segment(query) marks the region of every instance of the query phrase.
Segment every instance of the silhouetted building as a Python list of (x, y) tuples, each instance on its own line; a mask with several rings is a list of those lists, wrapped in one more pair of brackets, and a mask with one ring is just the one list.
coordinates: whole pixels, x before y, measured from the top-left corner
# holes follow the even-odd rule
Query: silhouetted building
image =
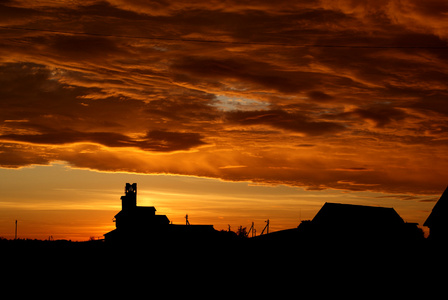
[(440, 241), (448, 239), (448, 186), (434, 207), (427, 219), (423, 225), (429, 227), (430, 231), (429, 239), (434, 240), (440, 240)]
[(407, 239), (407, 238), (421, 236), (421, 232), (416, 223), (406, 223), (393, 208), (378, 207), (358, 205), (334, 203), (326, 203), (316, 215), (310, 223), (304, 223), (304, 227), (309, 227), (314, 234), (329, 238), (372, 241), (386, 240)]
[(114, 220), (117, 228), (109, 232), (104, 235), (107, 242), (139, 242), (151, 242), (151, 240), (171, 240), (187, 238), (196, 238), (204, 239), (211, 238), (216, 232), (212, 225), (172, 225), (166, 215), (156, 215), (156, 211), (155, 207), (147, 207), (137, 206), (137, 183), (132, 184), (126, 183), (125, 190), (125, 196), (121, 196), (122, 206), (122, 210), (114, 216)]
[(262, 240), (270, 240), (278, 242), (293, 243), (305, 245), (310, 245), (314, 243), (337, 243), (344, 245), (360, 242), (376, 243), (387, 242), (400, 242), (421, 240), (423, 236), (422, 230), (417, 227), (417, 223), (406, 223), (393, 208), (378, 207), (326, 202), (312, 220), (302, 221), (297, 228), (274, 232), (268, 235), (256, 237)]

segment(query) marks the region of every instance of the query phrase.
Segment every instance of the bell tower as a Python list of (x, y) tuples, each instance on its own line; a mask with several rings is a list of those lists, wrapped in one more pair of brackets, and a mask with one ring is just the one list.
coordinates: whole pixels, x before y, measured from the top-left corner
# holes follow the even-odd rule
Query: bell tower
[(136, 183), (130, 184), (131, 183), (126, 183), (125, 190), (125, 196), (121, 196), (122, 204), (122, 209), (123, 211), (127, 210), (131, 210), (136, 207), (137, 203), (136, 199), (137, 193), (137, 185)]

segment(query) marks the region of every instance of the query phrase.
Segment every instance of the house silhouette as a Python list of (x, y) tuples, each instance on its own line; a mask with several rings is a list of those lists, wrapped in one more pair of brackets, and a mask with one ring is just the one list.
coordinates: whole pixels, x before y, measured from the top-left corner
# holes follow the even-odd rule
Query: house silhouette
[(299, 227), (303, 226), (317, 236), (325, 237), (331, 239), (339, 239), (355, 241), (378, 241), (414, 238), (421, 235), (421, 230), (417, 228), (417, 223), (406, 223), (393, 208), (370, 206), (335, 203), (330, 203), (326, 202), (310, 223), (302, 223)]
[(438, 201), (435, 205), (427, 219), (423, 225), (429, 227), (430, 231), (429, 239), (435, 241), (443, 241), (447, 240), (448, 236), (448, 187), (447, 187)]
[(257, 239), (281, 243), (297, 244), (330, 243), (345, 245), (351, 245), (355, 243), (398, 243), (421, 240), (423, 236), (422, 230), (417, 227), (417, 223), (406, 223), (393, 208), (336, 203), (332, 203), (326, 202), (312, 220), (302, 221), (300, 225), (296, 228), (274, 232), (267, 235), (256, 237)]
[(182, 225), (172, 224), (166, 215), (157, 215), (155, 207), (149, 207), (137, 206), (137, 184), (126, 183), (125, 188), (125, 196), (121, 196), (122, 206), (122, 210), (115, 215), (114, 220), (116, 224), (116, 229), (104, 234), (106, 242), (117, 243), (145, 243), (158, 242), (162, 240), (179, 240), (187, 238), (190, 239), (205, 240), (208, 238), (214, 238), (217, 232), (212, 225), (190, 225), (188, 221), (186, 225)]

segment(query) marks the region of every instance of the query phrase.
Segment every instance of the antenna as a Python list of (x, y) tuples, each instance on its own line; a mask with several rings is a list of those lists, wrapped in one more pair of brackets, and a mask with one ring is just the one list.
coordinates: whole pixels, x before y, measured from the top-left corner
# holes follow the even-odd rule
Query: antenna
[(16, 219), (15, 221), (15, 238), (14, 238), (16, 241), (17, 237), (17, 225), (18, 221)]

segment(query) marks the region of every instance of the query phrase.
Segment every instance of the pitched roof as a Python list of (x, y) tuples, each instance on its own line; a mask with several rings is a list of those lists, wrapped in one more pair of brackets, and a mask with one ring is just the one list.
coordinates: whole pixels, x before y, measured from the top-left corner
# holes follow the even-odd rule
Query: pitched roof
[(140, 206), (136, 206), (129, 210), (122, 210), (115, 215), (115, 218), (117, 218), (117, 216), (126, 215), (132, 215), (136, 217), (141, 217), (154, 216), (156, 211), (155, 207), (151, 206), (152, 207)]
[(434, 225), (439, 225), (444, 224), (448, 225), (448, 187), (447, 187), (438, 201), (433, 208), (431, 213), (428, 217), (423, 226), (431, 227)]
[(383, 224), (381, 225), (388, 226), (402, 224), (405, 222), (403, 220), (393, 208), (378, 207), (336, 203), (328, 203), (327, 201), (311, 222), (314, 224), (323, 225), (329, 225), (333, 226), (338, 225), (370, 225), (368, 226)]

